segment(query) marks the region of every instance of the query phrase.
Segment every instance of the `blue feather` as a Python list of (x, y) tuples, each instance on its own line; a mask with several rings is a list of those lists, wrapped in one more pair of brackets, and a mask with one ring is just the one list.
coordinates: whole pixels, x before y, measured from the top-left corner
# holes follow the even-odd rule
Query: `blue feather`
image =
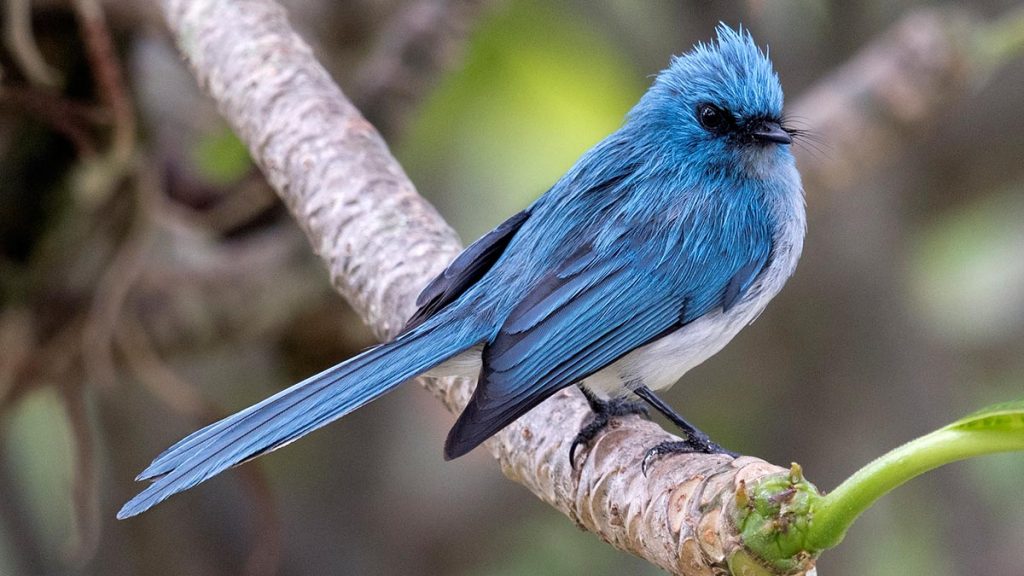
[(455, 319), (441, 315), (391, 342), (371, 349), (274, 395), (259, 403), (196, 432), (177, 443), (156, 458), (151, 465), (138, 476), (137, 480), (156, 480), (151, 485), (124, 505), (116, 517), (122, 519), (137, 515), (174, 494), (186, 490), (231, 467), (281, 447), (359, 408), (389, 391), (396, 386), (474, 345), (483, 335), (481, 327), (471, 319)]

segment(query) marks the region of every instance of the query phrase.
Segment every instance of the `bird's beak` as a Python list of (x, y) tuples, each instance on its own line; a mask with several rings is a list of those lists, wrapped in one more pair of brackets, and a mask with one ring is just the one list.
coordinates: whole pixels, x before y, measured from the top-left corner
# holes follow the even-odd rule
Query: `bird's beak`
[(750, 133), (756, 140), (764, 143), (771, 142), (781, 144), (792, 144), (792, 137), (778, 122), (770, 121), (762, 123), (754, 128)]

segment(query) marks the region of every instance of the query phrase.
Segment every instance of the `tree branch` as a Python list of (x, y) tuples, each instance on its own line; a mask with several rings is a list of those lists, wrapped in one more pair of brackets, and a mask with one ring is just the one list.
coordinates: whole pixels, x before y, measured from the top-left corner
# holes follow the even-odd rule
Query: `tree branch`
[(48, 65), (42, 56), (32, 31), (31, 12), (31, 3), (27, 0), (12, 0), (5, 3), (5, 19), (4, 40), (15, 61), (31, 84), (52, 87), (57, 85), (60, 81), (58, 73)]
[[(314, 58), (309, 47), (289, 27), (283, 10), (270, 0), (163, 0), (168, 24), (201, 84), (210, 93), (306, 233), (315, 250), (327, 264), (334, 284), (380, 338), (394, 336), (412, 311), (417, 292), (461, 249), (455, 235), (433, 208), (419, 196), (375, 129), (363, 118)], [(733, 521), (737, 491), (745, 499), (744, 485), (788, 471), (752, 457), (731, 458), (720, 455), (676, 455), (659, 460), (645, 478), (638, 463), (649, 446), (673, 438), (651, 422), (625, 416), (596, 441), (577, 470), (572, 470), (566, 454), (574, 432), (590, 415), (582, 396), (568, 388), (542, 404), (487, 443), (505, 474), (613, 546), (638, 555), (674, 573), (707, 575), (727, 572), (729, 562), (744, 551)], [(462, 408), (472, 392), (472, 382), (456, 379), (429, 379), (424, 384), (454, 412)], [(891, 73), (898, 76), (914, 66), (939, 78), (950, 70), (911, 58), (900, 58)], [(790, 565), (787, 574), (813, 573), (813, 555), (805, 555)], [(881, 126), (887, 115), (865, 116), (863, 127)], [(877, 105), (889, 110), (899, 102), (882, 98)], [(845, 154), (846, 142), (837, 142), (836, 155)], [(928, 111), (905, 122), (922, 123)], [(805, 100), (796, 107), (812, 116)], [(864, 163), (881, 161), (873, 156)]]

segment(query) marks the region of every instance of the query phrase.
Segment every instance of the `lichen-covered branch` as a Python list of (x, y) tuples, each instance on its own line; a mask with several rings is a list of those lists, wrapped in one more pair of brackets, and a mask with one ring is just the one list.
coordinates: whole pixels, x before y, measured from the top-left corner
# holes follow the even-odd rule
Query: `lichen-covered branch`
[[(375, 129), (365, 120), (317, 62), (310, 49), (289, 27), (283, 10), (270, 0), (163, 0), (163, 6), (171, 29), (198, 79), (216, 101), (327, 264), (334, 284), (380, 337), (394, 336), (412, 311), (416, 294), (460, 249), (456, 236), (432, 207), (419, 196)], [(644, 477), (638, 463), (649, 446), (673, 438), (653, 423), (634, 417), (621, 418), (613, 429), (599, 437), (574, 471), (566, 457), (573, 433), (590, 415), (586, 404), (571, 388), (549, 399), (487, 443), (504, 473), (602, 539), (675, 573), (694, 575), (727, 574), (730, 560), (748, 557), (733, 521), (737, 492), (755, 480), (785, 476), (788, 471), (752, 457), (732, 458), (720, 455), (676, 455), (659, 460)], [(469, 380), (429, 380), (425, 384), (455, 412), (465, 405), (473, 387)], [(786, 569), (790, 575), (813, 572), (813, 555), (804, 554)], [(923, 62), (903, 57), (893, 63), (897, 77)], [(806, 118), (818, 120), (813, 100), (796, 104)], [(860, 118), (864, 129), (881, 126), (888, 115)], [(947, 70), (927, 66), (919, 73), (942, 78)], [(911, 123), (927, 119), (927, 109), (921, 116), (907, 116)], [(877, 99), (882, 108), (898, 100)], [(845, 142), (835, 144), (845, 154)]]

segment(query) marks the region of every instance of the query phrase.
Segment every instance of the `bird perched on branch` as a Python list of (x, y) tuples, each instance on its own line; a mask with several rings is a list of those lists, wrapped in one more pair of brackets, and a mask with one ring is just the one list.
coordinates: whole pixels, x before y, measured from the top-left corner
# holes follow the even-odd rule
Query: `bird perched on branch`
[(747, 32), (719, 25), (716, 40), (673, 60), (628, 115), (622, 127), (589, 150), (546, 194), (470, 246), (424, 289), (417, 301), (419, 308), (401, 335), (188, 436), (157, 457), (137, 478), (154, 482), (121, 509), (119, 519), (136, 514), (231, 467), (281, 447), (366, 404), (416, 375), (466, 374), (479, 377), (477, 389), (447, 437), (444, 452), (448, 459), (462, 456), (557, 391), (579, 384), (596, 414), (591, 422), (578, 432), (568, 458), (591, 441), (612, 415), (639, 409), (638, 396), (682, 427), (684, 441), (653, 446), (647, 457), (677, 450), (715, 452), (723, 450), (663, 403), (652, 391), (666, 388), (717, 351), (758, 316), (794, 270), (802, 248), (805, 226), (804, 198), (790, 147), (795, 132), (783, 125), (783, 92), (769, 59)]

